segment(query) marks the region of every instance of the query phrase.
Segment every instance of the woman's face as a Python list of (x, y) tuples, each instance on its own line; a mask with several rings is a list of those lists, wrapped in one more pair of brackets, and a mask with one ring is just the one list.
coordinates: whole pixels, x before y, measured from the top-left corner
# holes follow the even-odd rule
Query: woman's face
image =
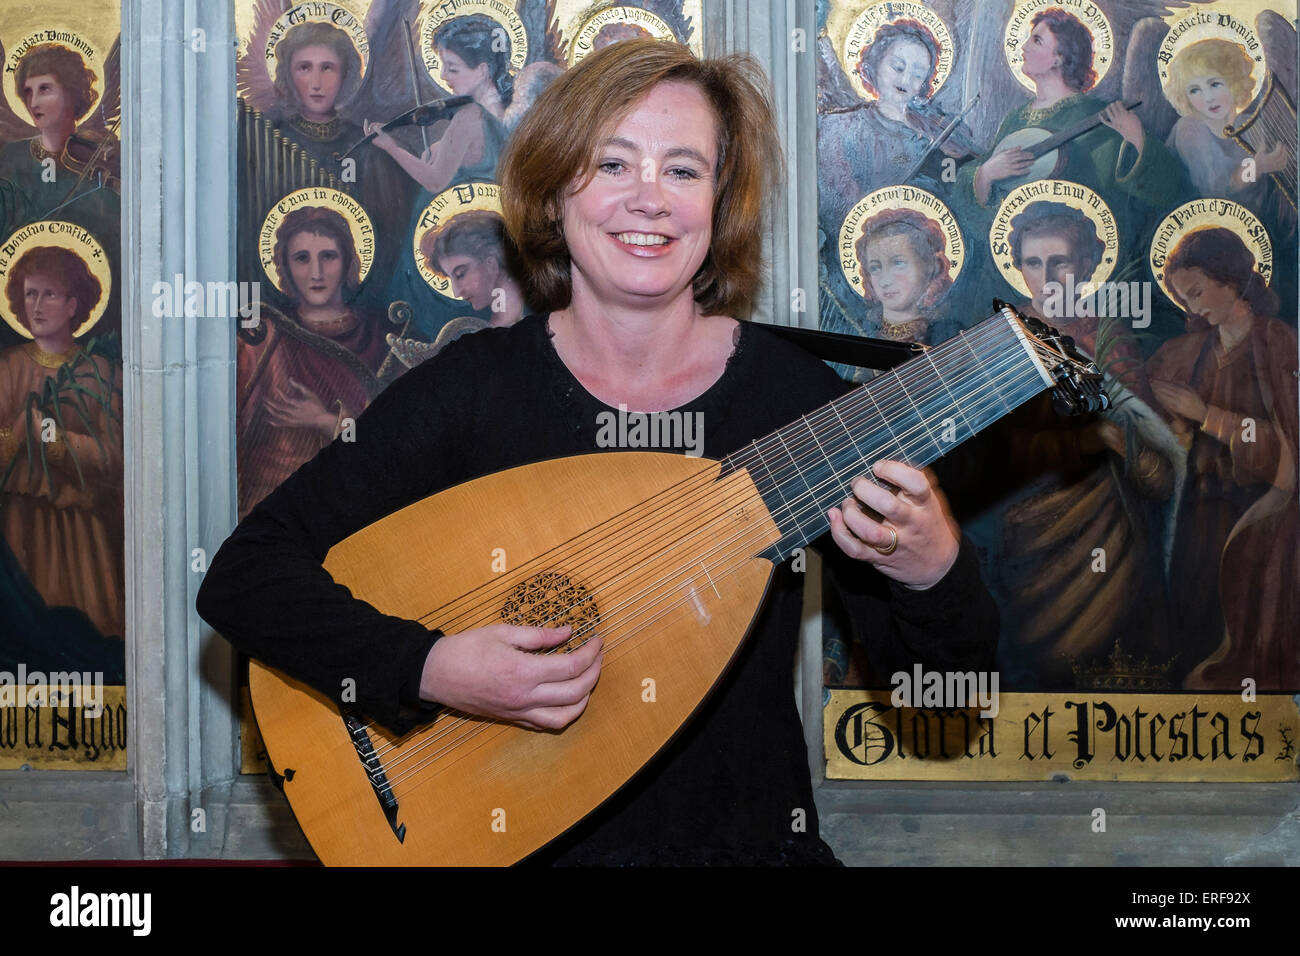
[(1169, 282), (1188, 314), (1198, 316), (1212, 326), (1217, 326), (1230, 320), (1240, 301), (1238, 293), (1231, 286), (1210, 278), (1199, 268), (1180, 269), (1170, 275)]
[(299, 294), (300, 302), (309, 306), (318, 307), (342, 304), (342, 292), (344, 265), (342, 252), (337, 242), (331, 238), (304, 231), (298, 233), (290, 239), (287, 258), (292, 281)]
[(496, 259), (490, 256), (482, 260), (466, 255), (448, 255), (438, 261), (439, 268), (451, 281), (453, 295), (467, 302), (475, 311), (484, 311), (491, 306), (495, 290), (500, 287), (500, 268)]
[(31, 274), (24, 281), (24, 306), (28, 329), (36, 339), (59, 338), (71, 333), (73, 319), (77, 310), (77, 301), (60, 276), (49, 274)]
[(866, 270), (875, 296), (888, 311), (910, 311), (916, 308), (925, 291), (928, 281), (923, 267), (906, 236), (894, 235), (871, 240), (867, 245)]
[(1233, 99), (1230, 89), (1225, 79), (1218, 75), (1210, 74), (1201, 76), (1192, 77), (1188, 82), (1185, 90), (1188, 101), (1197, 115), (1216, 131), (1229, 124), (1234, 116)]
[(717, 125), (711, 107), (698, 87), (686, 82), (663, 82), (653, 88), (597, 147), (593, 179), (579, 192), (568, 192), (563, 205), (563, 231), (571, 258), (575, 298), (587, 294), (601, 304), (637, 308), (666, 303), (690, 291), (691, 283), (710, 249), (718, 142)]
[(876, 87), (882, 100), (900, 109), (904, 107), (925, 88), (931, 74), (932, 64), (929, 52), (922, 43), (909, 39), (898, 39), (891, 45), (878, 66)]
[(439, 47), (438, 52), (442, 63), (441, 76), (444, 82), (454, 95), (475, 95), (489, 80), (488, 64), (484, 62), (472, 68), (456, 53), (444, 47)]
[(324, 45), (312, 45), (304, 47), (293, 54), (290, 66), (291, 78), (305, 117), (313, 121), (323, 122), (333, 116), (336, 101), (343, 82), (342, 65), (334, 50)]
[(37, 129), (43, 131), (49, 127), (63, 124), (76, 119), (72, 114), (72, 105), (65, 89), (55, 76), (51, 74), (28, 76), (20, 93)]
[(1023, 62), (1022, 69), (1025, 75), (1032, 78), (1044, 76), (1051, 72), (1056, 64), (1057, 56), (1057, 38), (1045, 22), (1034, 27), (1023, 49)]

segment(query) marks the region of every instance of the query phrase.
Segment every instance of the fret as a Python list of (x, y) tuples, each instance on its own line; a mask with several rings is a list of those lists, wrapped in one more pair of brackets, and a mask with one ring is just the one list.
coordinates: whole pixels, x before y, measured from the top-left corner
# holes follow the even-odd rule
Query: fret
[[(927, 350), (924, 354), (934, 372), (961, 418), (966, 423), (967, 437), (974, 434), (977, 430), (971, 423), (960, 402), (952, 392), (942, 374)], [(965, 439), (959, 437), (950, 443), (954, 447)]]
[(835, 465), (825, 450), (817, 436), (816, 432), (808, 422), (806, 416), (800, 416), (800, 420), (808, 430), (812, 436), (813, 440), (829, 467), (832, 477), (836, 476), (838, 471)]
[[(753, 449), (759, 463), (767, 474), (766, 480), (781, 498), (784, 505), (789, 509), (789, 504), (781, 490), (780, 483), (776, 481), (771, 469), (764, 458), (761, 449), (756, 439), (750, 443)], [(755, 474), (752, 478), (762, 494), (762, 489)]]
[[(871, 401), (880, 420), (884, 423), (900, 453), (898, 460), (906, 464), (911, 464), (911, 459), (907, 452), (905, 447), (895, 432), (892, 425), (879, 406), (870, 390), (866, 389), (864, 393)], [(874, 471), (869, 468), (869, 472), (874, 481)]]
[(810, 493), (813, 492), (812, 486), (808, 484), (807, 480), (793, 455), (790, 451), (783, 438), (781, 433), (785, 429), (778, 429), (774, 434), (790, 459), (795, 472), (800, 478)]
[(975, 365), (987, 387), (987, 391), (997, 397), (998, 401), (1002, 406), (1005, 414), (1009, 414), (1012, 410), (1007, 404), (1000, 391), (988, 376), (984, 363), (978, 354), (974, 351), (966, 337), (966, 331), (959, 332), (957, 338), (975, 360)]
[(898, 387), (914, 410), (922, 428), (925, 436), (935, 448), (939, 456), (943, 455), (943, 450), (934, 439), (930, 431), (929, 424), (905, 387), (900, 376), (897, 367), (893, 373), (894, 377), (898, 384)]
[(863, 455), (851, 431), (840, 415), (837, 408), (838, 400), (830, 402), (828, 406), (832, 411), (849, 440), (849, 444), (853, 448), (856, 460), (861, 461), (867, 457)]

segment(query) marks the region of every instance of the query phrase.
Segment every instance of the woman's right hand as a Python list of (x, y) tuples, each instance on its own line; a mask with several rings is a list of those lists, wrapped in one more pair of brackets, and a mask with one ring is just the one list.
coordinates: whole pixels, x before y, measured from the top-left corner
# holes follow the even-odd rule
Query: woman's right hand
[(526, 627), (497, 623), (485, 627), (439, 638), (426, 657), (421, 680), (421, 697), (463, 712), (506, 721), (534, 730), (560, 730), (581, 716), (599, 676), (604, 653), (601, 639), (594, 635), (573, 652), (550, 654), (530, 653), (563, 644), (571, 635), (571, 627), (554, 628)]

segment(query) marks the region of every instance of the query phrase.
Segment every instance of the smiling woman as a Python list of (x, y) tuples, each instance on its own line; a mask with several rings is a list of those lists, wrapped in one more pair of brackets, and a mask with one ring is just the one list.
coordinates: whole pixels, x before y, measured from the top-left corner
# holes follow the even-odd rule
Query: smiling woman
[[(485, 623), (432, 612), (419, 621), (382, 613), (336, 584), (321, 564), (332, 545), (409, 504), (484, 475), (560, 457), (609, 452), (609, 416), (668, 411), (697, 423), (690, 454), (720, 459), (848, 390), (826, 365), (746, 321), (760, 284), (758, 239), (781, 160), (765, 78), (752, 58), (738, 55), (702, 61), (676, 43), (629, 39), (595, 52), (547, 88), (517, 130), (501, 166), (502, 203), (509, 239), (522, 260), (528, 296), (542, 314), (460, 338), (387, 389), (357, 422), (354, 442), (334, 442), (294, 474), (245, 519), (215, 557), (199, 592), (198, 611), (236, 645), (336, 700), (340, 687), (355, 687), (354, 707), (398, 733), (432, 720), (440, 707), (553, 734), (579, 721), (606, 666), (605, 708), (628, 676), (626, 657), (614, 652), (615, 619), (603, 616), (592, 638), (565, 653), (534, 653), (566, 644), (573, 632), (544, 613), (524, 619), (493, 603)], [(537, 859), (569, 863), (834, 863), (820, 836), (791, 675), (801, 616), (802, 582), (788, 561), (777, 566), (747, 638), (706, 702), (642, 772)], [(878, 670), (981, 668), (991, 664), (998, 616), (936, 488), (924, 474), (897, 462), (875, 462), (882, 484), (836, 475), (851, 498), (810, 518), (824, 532), (817, 543)], [(522, 528), (494, 543), (513, 573), (530, 552), (524, 525), (546, 526), (567, 504), (538, 493), (503, 526)], [(562, 562), (569, 593), (599, 568), (548, 551), (535, 560)], [(707, 619), (723, 595), (702, 578), (689, 590), (696, 613)], [(504, 791), (488, 794), (521, 822), (531, 819), (529, 798)], [(699, 701), (665, 671), (657, 694)], [(677, 467), (680, 457), (661, 455), (627, 467)], [(439, 524), (436, 549), (453, 553), (459, 543)], [(561, 742), (569, 746), (611, 711), (603, 710)], [(604, 591), (596, 592), (602, 615), (624, 610)], [(591, 469), (623, 463), (570, 462), (594, 486)], [(601, 740), (626, 759), (631, 738)], [(609, 533), (592, 529), (602, 548)]]

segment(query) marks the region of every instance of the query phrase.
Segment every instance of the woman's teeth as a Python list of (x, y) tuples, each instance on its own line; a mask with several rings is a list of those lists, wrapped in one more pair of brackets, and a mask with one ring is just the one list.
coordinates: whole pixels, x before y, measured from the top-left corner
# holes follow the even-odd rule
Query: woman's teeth
[(637, 233), (622, 233), (616, 234), (616, 238), (625, 243), (644, 246), (663, 245), (670, 241), (667, 237), (660, 235), (656, 235)]

